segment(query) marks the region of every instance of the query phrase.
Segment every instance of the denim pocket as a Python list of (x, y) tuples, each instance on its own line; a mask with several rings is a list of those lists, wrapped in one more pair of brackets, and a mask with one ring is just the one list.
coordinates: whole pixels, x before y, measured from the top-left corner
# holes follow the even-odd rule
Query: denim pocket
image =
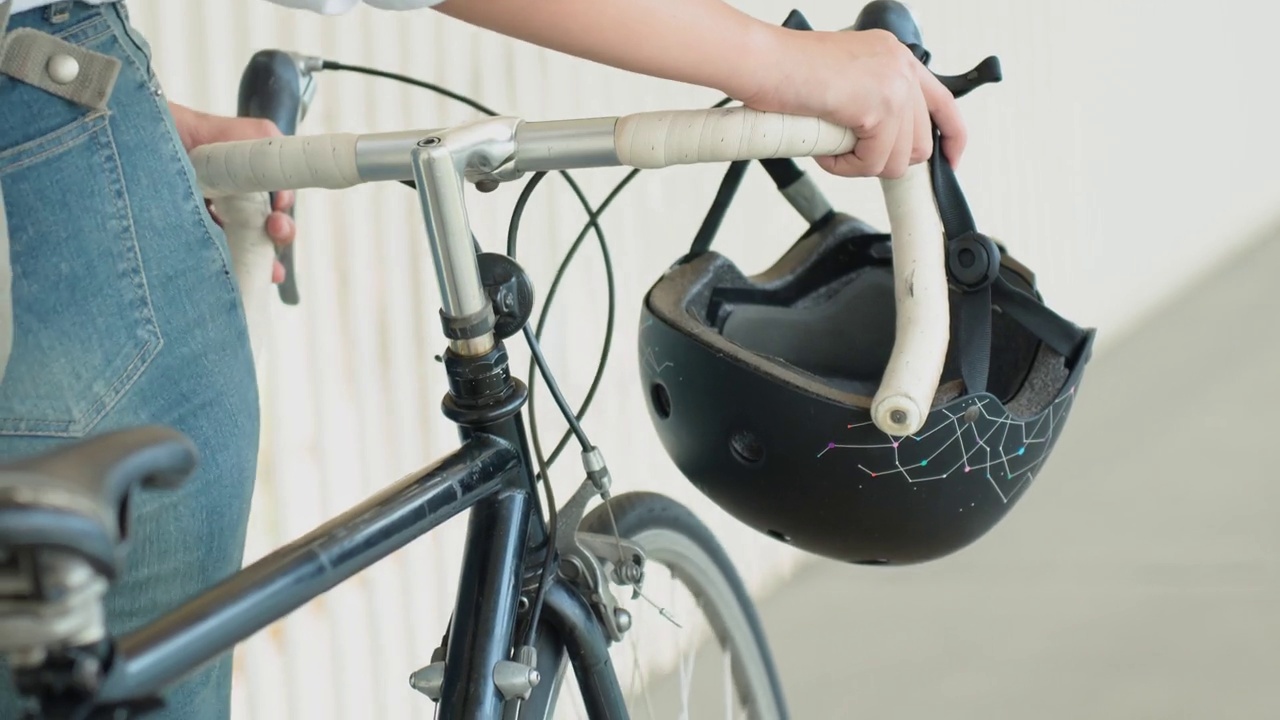
[[(77, 437), (87, 434), (144, 371), (162, 344), (143, 273), (132, 214), (108, 113), (84, 108), (7, 77), (0, 84), (0, 177), (9, 223), (13, 277), (14, 342), (7, 372), (0, 386), (0, 436), (14, 434)], [(82, 28), (69, 30), (93, 50), (92, 44), (117, 42), (100, 14)]]

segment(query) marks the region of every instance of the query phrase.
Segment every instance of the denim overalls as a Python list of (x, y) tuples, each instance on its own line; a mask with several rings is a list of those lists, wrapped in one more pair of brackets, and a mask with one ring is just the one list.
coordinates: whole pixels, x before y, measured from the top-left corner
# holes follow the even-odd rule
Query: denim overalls
[[(0, 383), (0, 462), (104, 430), (154, 423), (172, 425), (192, 438), (201, 452), (201, 469), (181, 490), (168, 494), (142, 494), (137, 504), (126, 571), (107, 596), (108, 626), (115, 633), (131, 630), (240, 567), (256, 465), (259, 430), (258, 393), (244, 318), (223, 232), (209, 217), (150, 61), (149, 47), (129, 22), (123, 2), (97, 6), (60, 2), (8, 17), (0, 65), (0, 183), (9, 244), (0, 253), (0, 345), (10, 348)], [(229, 656), (186, 680), (167, 697), (172, 707), (160, 717), (186, 720), (225, 719), (229, 716), (231, 667)], [(0, 678), (0, 718), (17, 717), (8, 677)]]

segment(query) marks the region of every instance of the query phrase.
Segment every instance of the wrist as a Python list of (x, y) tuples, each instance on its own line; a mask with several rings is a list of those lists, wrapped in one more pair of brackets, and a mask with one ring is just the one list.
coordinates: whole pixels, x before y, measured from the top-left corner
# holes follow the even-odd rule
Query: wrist
[(744, 36), (745, 47), (740, 55), (732, 59), (735, 70), (732, 83), (717, 89), (743, 104), (759, 110), (778, 110), (778, 104), (787, 105), (787, 95), (796, 90), (795, 85), (805, 71), (798, 66), (805, 52), (795, 46), (797, 31), (761, 22)]
[(180, 118), (184, 119), (190, 115), (192, 109), (169, 100), (167, 103), (170, 113), (174, 116), (175, 120)]
[(184, 148), (190, 149), (193, 143), (193, 139), (191, 130), (193, 124), (191, 121), (194, 111), (187, 107), (171, 101), (167, 102), (167, 105)]
[(736, 52), (726, 56), (724, 76), (712, 83), (712, 87), (737, 101), (750, 105), (755, 99), (768, 96), (782, 83), (787, 69), (782, 59), (785, 55), (782, 50), (790, 30), (754, 19), (747, 23), (735, 44), (739, 46)]

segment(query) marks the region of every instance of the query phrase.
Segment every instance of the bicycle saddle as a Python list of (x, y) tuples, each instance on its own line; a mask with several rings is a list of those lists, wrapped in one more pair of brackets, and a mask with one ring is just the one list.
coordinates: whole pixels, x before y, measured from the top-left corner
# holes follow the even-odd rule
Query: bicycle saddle
[(108, 579), (116, 577), (128, 532), (128, 501), (136, 487), (176, 488), (193, 472), (197, 462), (196, 448), (186, 436), (168, 427), (149, 426), (101, 434), (39, 455), (27, 457), (0, 466), (0, 553), (20, 548), (58, 548), (81, 556)]

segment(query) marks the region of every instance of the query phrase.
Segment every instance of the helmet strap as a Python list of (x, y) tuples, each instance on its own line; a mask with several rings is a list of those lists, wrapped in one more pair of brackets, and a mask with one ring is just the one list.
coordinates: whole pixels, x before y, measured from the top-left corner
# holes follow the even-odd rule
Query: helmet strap
[(958, 330), (957, 347), (962, 378), (968, 394), (986, 392), (991, 356), (993, 305), (997, 301), (1004, 312), (1073, 365), (1086, 342), (1088, 333), (1052, 311), (1037, 298), (1016, 287), (1000, 274), (1001, 248), (987, 236), (977, 231), (971, 212), (954, 171), (941, 152), (939, 133), (934, 129), (934, 152), (930, 161), (933, 186), (945, 237), (948, 275), (952, 285), (960, 292), (956, 306)]
[(953, 168), (942, 153), (940, 133), (934, 127), (934, 151), (929, 162), (933, 187), (945, 237), (948, 275), (952, 285), (960, 291), (957, 306), (958, 335), (957, 344), (962, 379), (968, 393), (980, 393), (986, 391), (991, 355), (992, 315), (992, 286), (1000, 275), (1000, 249), (990, 238), (978, 232), (969, 207)]

